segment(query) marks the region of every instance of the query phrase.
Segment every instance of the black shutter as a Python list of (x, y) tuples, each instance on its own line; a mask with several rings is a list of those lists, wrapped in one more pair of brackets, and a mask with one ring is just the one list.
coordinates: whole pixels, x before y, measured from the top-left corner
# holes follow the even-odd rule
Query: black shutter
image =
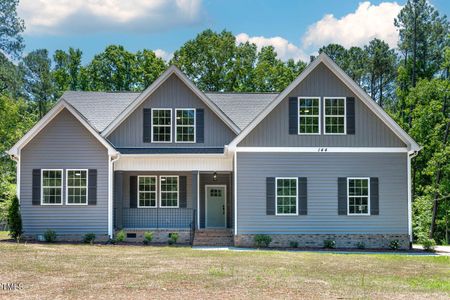
[(269, 215), (275, 215), (275, 178), (273, 177), (267, 177), (266, 180), (266, 214)]
[(339, 177), (338, 180), (338, 215), (347, 215), (347, 178), (345, 177)]
[(130, 176), (130, 208), (137, 208), (137, 176)]
[(300, 215), (307, 215), (307, 178), (305, 177), (299, 177), (298, 180), (298, 192), (297, 190), (298, 198), (298, 206), (299, 204), (298, 213)]
[(355, 135), (355, 98), (353, 97), (347, 97), (346, 102), (346, 111), (347, 117), (346, 115), (347, 121), (347, 134)]
[(377, 177), (371, 177), (370, 180), (370, 214), (373, 215), (379, 215), (379, 181)]
[(290, 97), (289, 100), (289, 134), (293, 134), (298, 135), (298, 98), (296, 97)]
[(89, 169), (88, 172), (88, 205), (96, 205), (97, 203), (97, 170), (95, 169)]
[(41, 203), (41, 169), (33, 169), (32, 174), (32, 205), (40, 205)]
[(182, 208), (186, 208), (187, 206), (187, 180), (186, 176), (180, 176), (179, 179), (179, 207)]
[(197, 108), (196, 111), (196, 143), (204, 143), (204, 109), (200, 108)]
[(151, 132), (152, 120), (151, 109), (147, 108), (144, 108), (143, 111), (143, 142), (146, 143), (150, 143), (151, 141)]

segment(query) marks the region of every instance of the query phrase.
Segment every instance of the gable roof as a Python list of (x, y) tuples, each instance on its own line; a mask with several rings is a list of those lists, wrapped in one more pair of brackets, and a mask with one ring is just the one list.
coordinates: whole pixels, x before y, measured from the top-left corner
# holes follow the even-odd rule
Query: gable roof
[(321, 63), (328, 67), (358, 98), (394, 132), (411, 150), (418, 151), (420, 150), (420, 146), (392, 119), (365, 91), (355, 82), (330, 58), (324, 53), (322, 53), (287, 87), (259, 114), (252, 120), (230, 144), (229, 148), (233, 149), (234, 148), (282, 101), (288, 96), (291, 91), (295, 88)]
[(218, 108), (216, 104), (209, 99), (206, 95), (195, 86), (193, 82), (188, 79), (176, 66), (172, 65), (158, 78), (146, 89), (123, 110), (105, 129), (102, 133), (102, 136), (106, 137), (115, 129), (141, 104), (155, 91), (173, 74), (177, 76), (181, 81), (185, 83), (188, 88), (196, 95), (231, 129), (237, 134), (239, 133), (239, 129), (223, 111)]
[(51, 110), (30, 129), (11, 149), (6, 152), (10, 155), (20, 156), (20, 150), (24, 147), (42, 130), (64, 109), (66, 109), (108, 150), (108, 154), (113, 156), (118, 154), (115, 148), (95, 130), (87, 120), (73, 107), (65, 100), (61, 99), (56, 104)]

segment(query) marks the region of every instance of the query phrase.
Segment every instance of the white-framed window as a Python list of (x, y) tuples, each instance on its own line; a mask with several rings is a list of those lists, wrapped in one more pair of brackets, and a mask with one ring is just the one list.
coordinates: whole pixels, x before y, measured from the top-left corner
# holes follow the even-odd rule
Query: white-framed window
[(352, 178), (347, 178), (347, 195), (348, 201), (347, 205), (348, 209), (348, 215), (370, 215), (370, 178), (360, 177), (356, 177)]
[(175, 141), (178, 143), (195, 143), (196, 139), (196, 109), (188, 108), (182, 109), (175, 109)]
[(160, 203), (160, 207), (165, 208), (179, 208), (179, 176), (160, 176), (159, 178), (160, 180), (159, 185), (160, 197), (159, 201)]
[(137, 204), (138, 208), (153, 208), (157, 206), (157, 176), (138, 176), (138, 202)]
[(63, 183), (63, 169), (41, 169), (41, 205), (62, 205), (63, 203), (62, 199)]
[(298, 196), (297, 192), (298, 182), (298, 178), (294, 177), (277, 177), (275, 181), (276, 205), (276, 215), (298, 215)]
[(172, 142), (172, 109), (158, 108), (152, 108), (151, 113), (152, 111), (152, 125), (151, 129), (152, 135), (152, 142), (167, 143)]
[(88, 205), (88, 169), (66, 169), (66, 205)]
[(346, 134), (346, 97), (324, 97), (324, 134)]
[(321, 101), (320, 97), (298, 97), (298, 133), (307, 135), (308, 134), (320, 134), (321, 132), (320, 128), (321, 110)]

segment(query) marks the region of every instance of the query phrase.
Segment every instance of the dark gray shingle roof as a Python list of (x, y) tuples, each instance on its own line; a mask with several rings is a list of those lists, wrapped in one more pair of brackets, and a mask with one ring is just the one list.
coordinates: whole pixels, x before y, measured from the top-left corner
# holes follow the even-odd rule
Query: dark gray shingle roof
[[(62, 98), (66, 101), (82, 114), (85, 119), (97, 130), (101, 132), (129, 105), (141, 94), (128, 92), (121, 93), (99, 92), (68, 91), (63, 94)], [(272, 93), (206, 93), (206, 96), (213, 102), (242, 130), (279, 94)]]

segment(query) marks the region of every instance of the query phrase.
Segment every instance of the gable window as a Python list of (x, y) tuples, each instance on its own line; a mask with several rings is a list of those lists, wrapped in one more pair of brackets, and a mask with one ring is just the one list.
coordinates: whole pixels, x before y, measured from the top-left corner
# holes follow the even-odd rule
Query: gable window
[(298, 122), (299, 126), (298, 131), (299, 134), (320, 134), (320, 98), (316, 97), (300, 97), (298, 100), (298, 118), (299, 118)]
[(370, 203), (369, 194), (370, 196), (369, 178), (347, 178), (348, 212), (349, 215), (369, 215), (370, 207), (369, 208)]
[(175, 109), (176, 119), (176, 133), (175, 131), (176, 138), (176, 142), (194, 143), (196, 138), (195, 136), (196, 134), (195, 129), (196, 109)]
[(325, 116), (324, 114), (325, 122), (325, 134), (346, 134), (346, 107), (345, 103), (347, 98), (341, 97), (325, 97), (324, 100)]
[(171, 142), (172, 140), (171, 128), (172, 128), (172, 109), (152, 109), (152, 142)]
[(87, 170), (66, 170), (66, 200), (68, 205), (87, 205), (87, 198), (88, 196), (87, 191), (88, 181)]
[(157, 177), (155, 176), (138, 176), (138, 207), (140, 208), (151, 207), (156, 207), (156, 196), (157, 192), (156, 189), (157, 181)]
[(179, 185), (178, 176), (160, 176), (160, 207), (173, 208), (178, 208), (179, 198)]
[(297, 182), (298, 178), (276, 178), (276, 183), (275, 187), (276, 193), (276, 215), (297, 215), (298, 198), (297, 197)]
[(63, 183), (62, 178), (63, 170), (47, 169), (42, 169), (41, 172), (41, 203), (43, 205), (62, 205), (62, 195)]

